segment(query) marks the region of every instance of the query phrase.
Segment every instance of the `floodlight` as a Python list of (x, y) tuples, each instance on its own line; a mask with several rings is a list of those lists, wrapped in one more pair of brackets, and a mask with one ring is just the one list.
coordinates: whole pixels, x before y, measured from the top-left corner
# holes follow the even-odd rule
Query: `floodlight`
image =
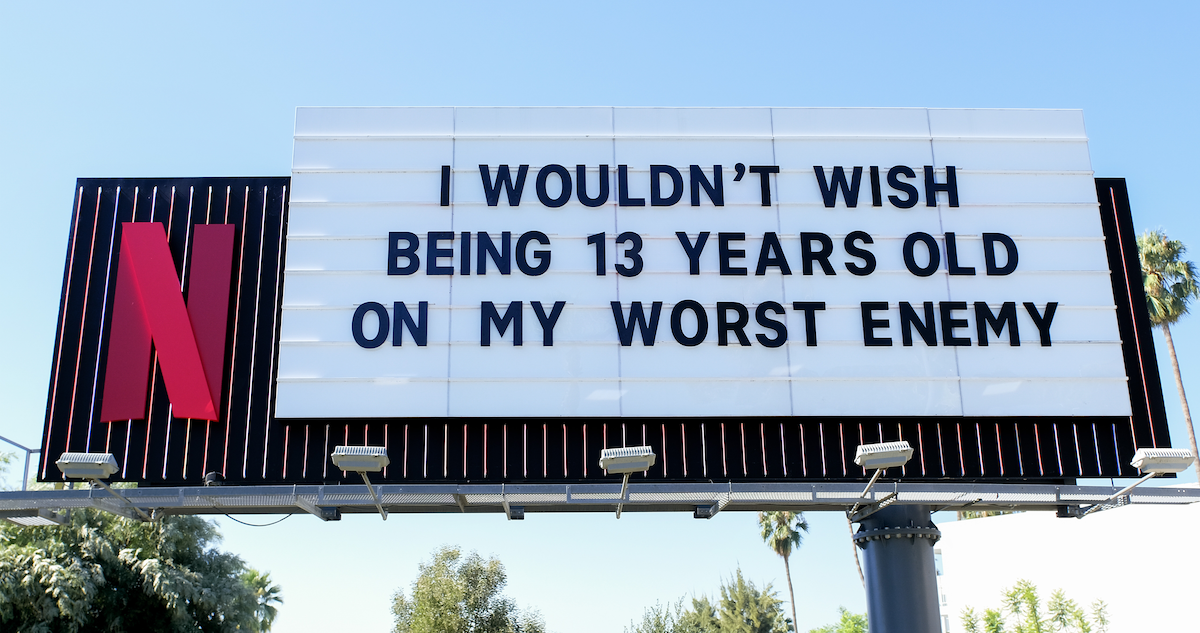
[(859, 509), (870, 491), (886, 469), (904, 465), (910, 460), (914, 452), (910, 444), (906, 441), (900, 441), (858, 445), (854, 460), (856, 464), (865, 469), (876, 469), (859, 499), (847, 513), (849, 521), (857, 521), (885, 507), (884, 502), (890, 502), (895, 494), (886, 497), (879, 503), (872, 504), (859, 513)]
[(337, 446), (331, 456), (333, 462), (340, 470), (364, 473), (369, 472), (379, 472), (391, 463), (385, 447), (371, 446)]
[(66, 452), (57, 460), (56, 465), (66, 478), (77, 479), (104, 479), (114, 474), (120, 469), (112, 453), (80, 453)]
[(651, 447), (646, 446), (603, 449), (601, 455), (600, 466), (610, 474), (622, 474), (645, 471), (655, 464), (656, 456)]
[(115, 491), (102, 480), (116, 473), (120, 469), (112, 453), (80, 453), (64, 452), (57, 461), (56, 465), (65, 477), (75, 479), (85, 479), (102, 488), (111, 495), (124, 502), (145, 521), (154, 520), (140, 508), (136, 507), (126, 498)]
[(859, 445), (856, 451), (854, 462), (865, 469), (884, 469), (904, 465), (911, 459), (914, 451), (907, 441), (890, 442)]
[(1164, 474), (1171, 473), (1177, 473), (1187, 470), (1195, 460), (1195, 456), (1190, 451), (1181, 449), (1165, 449), (1141, 448), (1136, 451), (1131, 465), (1144, 473)]
[(381, 499), (367, 477), (367, 472), (379, 472), (390, 463), (386, 447), (372, 446), (337, 446), (331, 455), (332, 462), (340, 469), (346, 471), (358, 472), (371, 495), (383, 520), (387, 520), (387, 511), (383, 508)]
[(1179, 449), (1138, 448), (1130, 464), (1144, 473), (1144, 476), (1133, 483), (1114, 493), (1102, 502), (1086, 507), (1080, 507), (1076, 512), (1076, 517), (1081, 519), (1091, 514), (1129, 504), (1129, 493), (1142, 484), (1159, 475), (1182, 472), (1191, 466), (1196, 458), (1191, 451)]
[(621, 517), (622, 503), (627, 493), (629, 477), (633, 473), (647, 470), (655, 464), (656, 456), (650, 446), (639, 446), (635, 447), (627, 447), (603, 449), (601, 453), (600, 467), (610, 474), (622, 474), (623, 478), (620, 498), (622, 502), (618, 502), (616, 512), (616, 519)]
[(5, 519), (15, 524), (27, 527), (41, 527), (57, 525), (65, 525), (69, 517), (65, 513), (61, 513), (46, 509), (38, 509), (35, 514), (12, 516), (6, 516)]

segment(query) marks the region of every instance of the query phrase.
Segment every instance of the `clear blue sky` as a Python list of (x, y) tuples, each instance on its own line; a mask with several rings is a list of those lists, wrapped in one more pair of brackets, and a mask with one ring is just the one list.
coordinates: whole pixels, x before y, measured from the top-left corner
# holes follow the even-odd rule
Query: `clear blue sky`
[[(1199, 9), (1195, 3), (975, 3), (963, 10), (950, 3), (626, 3), (287, 3), (247, 2), (76, 4), (9, 2), (0, 4), (0, 293), (0, 403), (0, 434), (34, 446), (40, 441), (75, 178), (289, 174), (294, 107), (302, 105), (711, 105), (1082, 108), (1097, 176), (1127, 178), (1138, 229), (1159, 228), (1200, 249), (1200, 221), (1194, 196), (1200, 129), (1196, 122)], [(389, 593), (412, 582), (417, 563), (443, 542), (498, 556), (510, 571), (509, 596), (542, 611), (552, 631), (617, 631), (655, 601), (714, 591), (739, 564), (748, 577), (787, 593), (782, 564), (758, 539), (753, 515), (728, 513), (706, 522), (683, 515), (532, 515), (523, 522), (506, 522), (502, 516), (363, 516), (328, 524), (300, 515), (271, 528), (245, 528), (222, 519), (227, 546), (281, 582), (285, 599), (277, 631), (388, 630)], [(834, 620), (838, 604), (862, 611), (865, 602), (850, 556), (844, 519), (836, 514), (812, 514), (812, 531), (794, 561), (800, 632)], [(1200, 319), (1187, 320), (1174, 330), (1186, 383), (1200, 395)], [(1186, 446), (1182, 417), (1163, 343), (1157, 339), (1174, 442)], [(619, 583), (605, 580), (602, 569), (618, 555), (644, 562), (646, 576)]]

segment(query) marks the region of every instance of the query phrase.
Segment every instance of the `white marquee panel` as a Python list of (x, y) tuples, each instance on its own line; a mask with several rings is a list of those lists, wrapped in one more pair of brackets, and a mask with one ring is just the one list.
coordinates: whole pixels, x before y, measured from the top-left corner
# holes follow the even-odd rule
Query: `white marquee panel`
[[(1005, 111), (898, 109), (630, 108), (300, 108), (297, 121), (280, 358), (278, 417), (809, 415), (1128, 415), (1128, 398), (1082, 117), (1076, 111)], [(471, 275), (460, 275), (459, 233), (512, 231), (512, 245), (527, 230), (546, 233), (552, 262), (545, 275), (475, 273), (477, 242), (471, 240)], [(404, 345), (362, 349), (350, 337), (354, 308), (370, 300), (386, 307), (403, 300), (415, 317), (418, 301), (429, 301), (429, 345), (418, 348), (407, 331)], [(900, 345), (899, 301), (967, 301), (956, 335), (971, 338), (971, 347)], [(587, 165), (587, 192), (597, 195), (601, 163), (609, 167), (609, 201), (593, 209), (572, 200), (558, 209), (541, 205), (535, 189), (538, 170), (546, 164), (561, 164), (575, 180), (577, 164)], [(619, 301), (627, 315), (631, 301), (664, 302), (654, 347), (620, 345), (609, 301)], [(977, 346), (973, 302), (1016, 302), (1020, 348), (990, 333), (988, 347)], [(487, 206), (479, 167), (529, 166), (520, 206)], [(848, 209), (840, 192), (834, 208), (825, 208), (812, 165), (863, 168), (857, 207)], [(481, 301), (493, 301), (502, 315), (510, 301), (523, 301), (523, 346), (493, 331), (491, 347), (480, 346)], [(671, 335), (671, 310), (682, 300), (699, 301), (710, 323), (706, 342), (686, 348)], [(901, 256), (904, 237), (918, 231), (933, 235), (942, 254), (942, 267), (928, 278), (909, 273)], [(981, 234), (1004, 232), (1018, 245), (1020, 265), (1010, 276), (985, 275)], [(748, 308), (750, 346), (717, 346), (717, 301), (737, 301)], [(799, 232), (821, 232), (832, 238), (834, 275), (802, 275)], [(387, 275), (388, 232), (405, 231), (418, 235), (421, 269), (408, 276)], [(650, 164), (675, 166), (683, 178), (683, 200), (669, 207), (650, 206)], [(777, 348), (762, 347), (754, 335), (776, 336), (755, 320), (755, 307), (768, 300), (783, 304), (789, 342)], [(689, 205), (689, 164), (713, 178), (713, 164), (721, 164), (725, 206), (714, 206), (703, 191), (699, 207)], [(753, 274), (764, 232), (776, 232), (794, 275)], [(869, 232), (877, 269), (863, 278), (849, 274), (843, 263), (862, 263), (842, 248), (847, 232)], [(640, 234), (645, 268), (635, 277), (619, 277), (611, 267), (626, 260), (612, 241), (625, 230)], [(947, 182), (946, 165), (955, 165), (960, 207), (950, 207), (943, 192), (936, 207), (925, 206), (924, 166), (934, 165), (936, 182)], [(911, 210), (892, 207), (886, 171), (907, 164), (920, 200)], [(719, 232), (747, 233), (731, 245), (747, 255), (731, 263), (750, 269), (746, 276), (717, 275)], [(864, 300), (889, 303), (873, 317), (890, 321), (873, 333), (894, 339), (891, 347), (865, 347), (860, 305)], [(427, 233), (453, 230), (442, 265), (453, 267), (454, 275), (427, 275)], [(1025, 303), (1058, 302), (1050, 347), (1042, 347)], [(555, 327), (553, 347), (545, 347), (531, 301), (567, 303)], [(776, 166), (769, 206), (761, 206), (758, 174), (734, 182), (735, 164)], [(674, 235), (710, 232), (697, 275), (687, 275), (688, 258)], [(825, 301), (826, 309), (817, 313), (818, 347), (806, 346), (804, 320), (791, 301)], [(945, 232), (956, 232), (960, 265), (976, 267), (975, 276), (951, 276), (945, 269)], [(618, 206), (617, 165), (628, 165), (628, 195), (646, 199), (646, 207)], [(595, 276), (595, 251), (585, 237), (605, 232), (606, 276)], [(880, 166), (884, 207), (872, 207), (868, 166)], [(439, 205), (443, 164), (451, 167), (450, 206)], [(558, 175), (549, 177), (546, 190), (553, 197), (561, 190)], [(684, 313), (684, 332), (695, 332), (695, 315)], [(372, 336), (376, 326), (372, 315), (363, 328)]]

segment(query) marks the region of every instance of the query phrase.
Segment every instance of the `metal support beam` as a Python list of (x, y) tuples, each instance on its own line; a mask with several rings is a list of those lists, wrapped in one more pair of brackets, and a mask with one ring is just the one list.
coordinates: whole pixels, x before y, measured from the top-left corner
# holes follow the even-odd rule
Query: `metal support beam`
[(360, 471), (363, 480), (371, 495), (375, 502), (376, 507), (383, 520), (387, 521), (388, 513), (382, 506), (382, 500), (370, 482), (366, 472)]
[[(1108, 486), (1069, 486), (1065, 485), (905, 483), (889, 484), (886, 491), (874, 490), (864, 498), (862, 483), (630, 483), (622, 498), (615, 482), (600, 484), (387, 484), (368, 487), (363, 484), (122, 488), (118, 492), (129, 504), (145, 511), (158, 510), (160, 514), (279, 514), (308, 512), (327, 520), (335, 520), (340, 513), (377, 513), (385, 498), (388, 514), (446, 512), (465, 513), (502, 513), (516, 520), (519, 512), (611, 512), (617, 502), (624, 512), (687, 512), (704, 519), (724, 511), (847, 511), (859, 504), (858, 520), (868, 520), (876, 510), (911, 505), (945, 509), (1048, 511), (1103, 503), (1122, 490)], [(93, 489), (46, 490), (0, 492), (0, 516), (28, 516), (37, 509), (61, 510), (94, 506)], [(1200, 488), (1142, 486), (1124, 493), (1131, 504), (1186, 504), (1200, 501)], [(129, 508), (113, 499), (102, 503), (106, 510)]]
[(508, 520), (524, 520), (524, 507), (510, 504), (504, 488), (505, 484), (501, 484), (501, 504), (504, 512)]
[[(128, 516), (128, 518), (139, 519), (150, 523), (153, 519), (146, 512), (131, 503), (132, 502), (115, 491), (107, 484), (102, 480), (95, 478), (89, 479), (92, 483), (101, 487), (111, 495), (121, 501), (137, 515), (135, 516)], [(112, 511), (110, 508), (98, 504), (97, 507), (107, 510)]]
[(1103, 501), (1097, 504), (1085, 507), (1078, 507), (1075, 511), (1075, 517), (1081, 519), (1093, 513), (1127, 505), (1130, 503), (1128, 495), (1132, 490), (1160, 474), (1152, 472), (1148, 474), (1126, 487), (1114, 493)]
[(296, 506), (324, 521), (335, 521), (340, 520), (341, 516), (340, 510), (335, 507), (322, 507), (315, 504), (302, 497), (297, 496), (294, 501)]
[(937, 595), (936, 575), (933, 546), (941, 534), (931, 521), (930, 505), (899, 505), (881, 509), (863, 520), (854, 538), (855, 543), (864, 550), (864, 573), (866, 582), (869, 629), (874, 633), (926, 633), (942, 630)]
[(872, 504), (860, 507), (857, 503), (847, 514), (848, 519), (852, 522), (859, 522), (877, 512), (895, 503), (898, 498), (898, 493), (892, 492)]
[[(867, 496), (875, 484), (886, 469), (880, 468), (875, 470), (867, 485), (861, 494), (860, 497), (865, 500)], [(858, 512), (860, 506), (860, 502), (856, 502), (856, 504), (848, 511), (848, 515), (853, 515)]]
[(620, 519), (622, 510), (623, 501), (627, 498), (629, 480), (632, 473), (625, 473), (623, 477), (622, 486), (620, 494), (620, 500), (617, 504), (616, 511), (616, 519)]

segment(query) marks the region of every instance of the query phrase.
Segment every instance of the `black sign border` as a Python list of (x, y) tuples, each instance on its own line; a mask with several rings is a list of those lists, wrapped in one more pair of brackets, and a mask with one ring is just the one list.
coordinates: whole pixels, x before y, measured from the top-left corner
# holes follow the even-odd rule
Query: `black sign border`
[[(277, 368), (282, 272), (277, 264), (284, 256), (290, 178), (79, 179), (68, 253), (43, 447), (48, 460), (38, 474), (41, 481), (63, 480), (51, 463), (60, 452), (118, 447), (122, 472), (112, 479), (154, 486), (197, 485), (206, 472), (219, 472), (227, 484), (354, 483), (328, 459), (333, 447), (342, 444), (387, 445), (392, 464), (374, 479), (381, 483), (572, 483), (612, 481), (597, 465), (604, 447), (647, 444), (655, 448), (659, 463), (637, 479), (664, 482), (762, 482), (861, 481), (871, 474), (852, 463), (858, 444), (905, 439), (915, 448), (914, 460), (887, 475), (913, 481), (1072, 483), (1078, 477), (1130, 477), (1139, 474), (1128, 463), (1137, 447), (1170, 447), (1166, 416), (1148, 313), (1141, 292), (1141, 274), (1125, 180), (1095, 179), (1133, 415), (1077, 417), (855, 417), (493, 418), (274, 419), (274, 378)], [(231, 203), (240, 246), (247, 243), (258, 256), (234, 290), (254, 287), (258, 301), (232, 304), (230, 313), (246, 326), (230, 329), (232, 388), (224, 397), (223, 408), (236, 414), (221, 422), (188, 425), (188, 421), (171, 418), (163, 397), (154, 404), (147, 421), (93, 423), (87, 410), (66, 411), (51, 404), (60, 398), (101, 393), (104, 379), (63, 361), (104, 352), (101, 330), (106, 318), (100, 300), (109, 253), (118, 246), (96, 227), (111, 226), (113, 210), (122, 222), (132, 218), (132, 200), (117, 205), (113, 193), (118, 186), (139, 191), (139, 208), (170, 203), (163, 192), (214, 188), (214, 203)], [(183, 260), (178, 229), (170, 231), (177, 267)], [(221, 192), (245, 192), (241, 200)], [(163, 389), (160, 372), (155, 375), (156, 389)]]

